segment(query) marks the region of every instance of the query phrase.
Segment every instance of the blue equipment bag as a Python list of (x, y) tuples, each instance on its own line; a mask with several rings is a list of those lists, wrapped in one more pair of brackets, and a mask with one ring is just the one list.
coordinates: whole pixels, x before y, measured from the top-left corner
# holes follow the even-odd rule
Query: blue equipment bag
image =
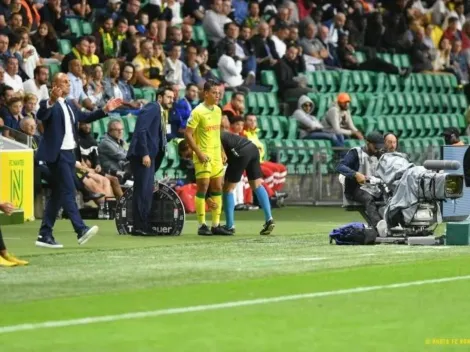
[(330, 237), (330, 245), (334, 240), (337, 245), (367, 245), (374, 244), (377, 236), (376, 230), (372, 229), (366, 228), (364, 224), (356, 222), (352, 222), (332, 231), (329, 235)]

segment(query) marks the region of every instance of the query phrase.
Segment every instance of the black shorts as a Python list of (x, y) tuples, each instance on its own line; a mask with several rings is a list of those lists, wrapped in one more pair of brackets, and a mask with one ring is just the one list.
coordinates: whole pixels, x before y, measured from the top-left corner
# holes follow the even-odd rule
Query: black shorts
[(247, 175), (249, 181), (253, 181), (257, 179), (262, 178), (260, 163), (260, 156), (258, 148), (254, 144), (250, 144), (241, 151), (242, 156), (236, 157), (232, 155), (227, 155), (228, 165), (225, 174), (225, 181), (232, 183), (237, 183), (240, 181), (244, 171), (246, 171)]

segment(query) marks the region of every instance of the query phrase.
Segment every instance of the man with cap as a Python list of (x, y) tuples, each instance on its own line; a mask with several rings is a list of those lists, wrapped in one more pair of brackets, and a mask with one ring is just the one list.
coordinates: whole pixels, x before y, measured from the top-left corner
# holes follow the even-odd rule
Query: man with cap
[(348, 138), (354, 137), (361, 140), (364, 139), (363, 135), (356, 127), (353, 122), (349, 108), (349, 105), (351, 101), (349, 94), (345, 93), (339, 93), (335, 103), (334, 101), (326, 113), (324, 118), (322, 122), (324, 128), (323, 131), (333, 133), (336, 135), (342, 135)]
[(457, 146), (461, 146), (465, 145), (460, 139), (460, 133), (457, 127), (449, 127), (445, 129), (444, 130), (442, 136), (444, 137), (446, 146), (447, 145)]
[(377, 209), (375, 202), (381, 195), (375, 187), (367, 185), (366, 182), (370, 177), (375, 175), (378, 160), (383, 153), (385, 147), (383, 134), (375, 131), (366, 136), (366, 146), (351, 148), (338, 165), (337, 170), (341, 175), (345, 177), (344, 184), (344, 194), (347, 200), (358, 202), (363, 205), (371, 223), (370, 225), (376, 228), (377, 224), (382, 218)]

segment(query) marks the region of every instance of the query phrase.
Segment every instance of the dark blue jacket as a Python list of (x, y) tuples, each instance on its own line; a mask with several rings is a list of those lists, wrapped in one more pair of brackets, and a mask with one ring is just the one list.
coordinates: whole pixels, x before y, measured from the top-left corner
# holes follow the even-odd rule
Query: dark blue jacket
[(138, 114), (135, 128), (128, 151), (127, 158), (136, 157), (141, 158), (147, 155), (149, 155), (152, 159), (156, 157), (157, 153), (164, 150), (166, 145), (166, 140), (162, 134), (167, 132), (163, 130), (161, 124), (162, 120), (160, 104), (156, 102), (152, 102), (145, 105)]
[(340, 162), (337, 167), (337, 172), (338, 172), (346, 177), (345, 182), (345, 194), (349, 194), (349, 195), (353, 194), (356, 189), (359, 185), (355, 178), (355, 173), (359, 170), (360, 164), (359, 158), (357, 150), (353, 148), (353, 149), (349, 150), (345, 156)]
[[(56, 103), (48, 109), (47, 106), (48, 100), (42, 100), (40, 103), (40, 107), (37, 113), (37, 119), (41, 121), (44, 127), (44, 131), (43, 138), (39, 146), (37, 154), (37, 159), (47, 162), (52, 163), (57, 161), (61, 148), (65, 134), (64, 113), (59, 103)], [(80, 111), (72, 102), (65, 100), (65, 104), (69, 106), (73, 113), (76, 122), (73, 125), (74, 135), (77, 135), (78, 129), (78, 122), (86, 122), (90, 123), (106, 116), (106, 113), (101, 109), (88, 113)]]

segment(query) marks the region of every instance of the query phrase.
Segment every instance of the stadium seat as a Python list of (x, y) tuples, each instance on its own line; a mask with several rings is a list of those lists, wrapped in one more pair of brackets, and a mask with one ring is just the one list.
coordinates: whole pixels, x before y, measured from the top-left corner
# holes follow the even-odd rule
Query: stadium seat
[(209, 43), (205, 32), (202, 26), (193, 26), (193, 33), (192, 35), (194, 40), (201, 46), (207, 48)]
[(285, 150), (286, 150), (288, 158), (288, 162), (286, 163), (287, 171), (290, 175), (296, 173), (297, 165), (299, 163), (299, 159), (297, 147), (296, 140), (285, 140), (284, 142), (283, 140)]
[(66, 55), (70, 53), (72, 49), (71, 43), (70, 40), (66, 39), (60, 39), (58, 43), (59, 49), (59, 53), (63, 55)]
[(125, 128), (128, 136), (128, 140), (129, 142), (131, 138), (133, 133), (134, 133), (136, 122), (136, 117), (132, 116), (123, 119), (124, 124), (124, 128)]
[(272, 129), (272, 125), (269, 120), (271, 118), (268, 116), (259, 116), (258, 119), (258, 126), (260, 130), (260, 136), (258, 137), (269, 140), (273, 139), (274, 134), (273, 133)]
[(167, 145), (167, 149), (166, 153), (168, 160), (168, 167), (174, 169), (175, 169), (179, 168), (180, 164), (180, 159), (178, 154), (177, 145), (176, 143), (170, 141)]
[(134, 93), (135, 99), (143, 99), (144, 97), (144, 93), (142, 89), (141, 88), (137, 88), (133, 87), (133, 91)]
[(83, 35), (91, 35), (93, 32), (93, 27), (91, 23), (86, 21), (81, 21), (81, 31)]
[[(288, 137), (289, 133), (289, 118), (285, 116), (277, 116), (277, 117), (281, 132), (279, 132), (280, 138), (284, 139), (285, 138), (290, 138)], [(294, 138), (296, 137), (292, 138), (290, 139), (296, 139)]]
[(355, 58), (357, 59), (358, 63), (362, 63), (367, 60), (366, 54), (365, 53), (360, 51), (356, 51), (354, 54)]
[(420, 73), (416, 74), (412, 74), (410, 77), (413, 79), (414, 83), (413, 81), (414, 92), (421, 93), (426, 91), (426, 84), (424, 80), (423, 74), (418, 74)]
[(258, 101), (256, 94), (257, 93), (252, 93), (245, 95), (245, 107), (247, 111), (253, 114), (257, 115), (259, 114)]
[(269, 71), (265, 70), (267, 71), (261, 71), (261, 84), (268, 87), (271, 87), (271, 92), (277, 92), (279, 88), (278, 85), (276, 77), (274, 71)]
[(269, 145), (270, 157), (277, 161), (277, 162), (282, 164), (287, 165), (289, 160), (287, 152), (285, 151), (285, 147), (283, 141), (279, 140), (271, 140), (270, 142), (269, 140)]
[(57, 73), (61, 72), (61, 68), (59, 64), (51, 64), (48, 66), (49, 70), (49, 79), (51, 82), (53, 78)]
[(271, 116), (267, 118), (271, 126), (271, 129), (273, 133), (273, 138), (276, 139), (283, 139), (284, 137), (284, 133), (283, 128), (280, 122), (279, 117), (280, 116)]
[(67, 25), (68, 25), (71, 32), (73, 34), (77, 37), (83, 36), (82, 35), (82, 30), (79, 19), (75, 18), (67, 18), (65, 21)]
[(309, 149), (308, 143), (305, 142), (307, 141), (301, 140), (295, 140), (295, 144), (298, 149), (297, 151), (298, 155), (297, 173), (302, 175), (307, 173), (307, 165), (311, 162), (308, 147)]
[(279, 110), (279, 102), (276, 93), (272, 92), (273, 93), (267, 93), (264, 95), (266, 104), (269, 106), (269, 114), (274, 115), (279, 115), (280, 111)]

